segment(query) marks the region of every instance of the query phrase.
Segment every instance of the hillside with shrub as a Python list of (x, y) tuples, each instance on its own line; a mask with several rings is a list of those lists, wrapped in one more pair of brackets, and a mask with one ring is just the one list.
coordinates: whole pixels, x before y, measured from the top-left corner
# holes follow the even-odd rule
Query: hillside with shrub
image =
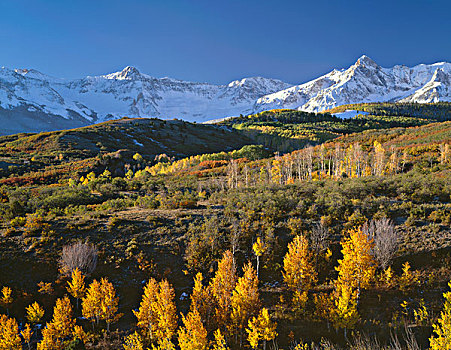
[[(10, 341), (41, 349), (65, 348), (96, 349), (187, 348), (196, 341), (201, 348), (257, 348), (273, 346), (301, 349), (378, 349), (425, 348), (438, 341), (437, 332), (441, 324), (442, 296), (451, 277), (451, 199), (450, 163), (451, 122), (435, 122), (420, 126), (370, 130), (334, 137), (331, 141), (276, 155), (261, 145), (238, 146), (227, 139), (205, 141), (211, 153), (198, 154), (170, 139), (170, 130), (177, 135), (184, 122), (128, 119), (91, 127), (39, 135), (17, 135), (1, 139), (5, 163), (22, 160), (21, 166), (4, 168), (0, 182), (0, 261), (1, 313), (0, 327), (11, 335)], [(223, 128), (186, 124), (192, 138), (217, 133), (223, 136)], [(292, 111), (274, 111), (261, 118), (283, 117), (283, 124), (295, 118), (311, 118)], [(160, 124), (161, 142), (173, 149), (173, 154), (155, 144), (155, 122)], [(112, 140), (121, 137), (124, 150), (116, 150)], [(334, 117), (326, 114), (323, 122), (333, 122)], [(121, 128), (131, 122), (138, 129)], [(21, 324), (22, 339), (15, 319)], [(231, 138), (237, 132), (225, 131)]]

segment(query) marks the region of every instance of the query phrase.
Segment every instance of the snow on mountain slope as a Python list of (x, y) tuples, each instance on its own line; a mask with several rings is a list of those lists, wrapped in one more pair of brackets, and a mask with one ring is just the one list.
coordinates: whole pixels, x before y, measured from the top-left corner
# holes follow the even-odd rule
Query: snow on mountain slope
[(134, 117), (141, 116), (171, 118), (177, 117), (191, 121), (202, 121), (213, 118), (252, 112), (252, 107), (258, 97), (289, 87), (290, 85), (278, 80), (255, 77), (232, 82), (227, 85), (216, 85), (204, 83), (196, 83), (167, 78), (156, 78), (140, 73), (135, 67), (127, 67), (122, 71), (110, 74), (68, 81), (47, 76), (35, 70), (11, 70), (3, 67), (0, 72), (0, 103), (2, 108), (9, 109), (25, 105), (32, 109), (70, 119), (76, 116), (86, 119), (87, 123), (117, 118), (125, 116)]
[(444, 62), (429, 65), (421, 64), (411, 68), (400, 65), (390, 68), (382, 68), (367, 56), (363, 56), (347, 69), (335, 70), (314, 80), (300, 85), (292, 86), (279, 80), (256, 77), (246, 78), (223, 85), (182, 81), (169, 78), (156, 78), (142, 73), (133, 67), (127, 67), (121, 71), (101, 76), (89, 76), (81, 79), (67, 80), (52, 77), (32, 69), (0, 69), (0, 134), (27, 131), (39, 131), (86, 125), (96, 122), (124, 117), (147, 117), (176, 118), (199, 122), (278, 108), (290, 108), (311, 111), (320, 111), (344, 104), (366, 102), (398, 101), (417, 102), (451, 101), (451, 64)]
[(277, 108), (291, 108), (308, 111), (321, 111), (345, 104), (367, 102), (404, 101), (425, 103), (426, 102), (451, 101), (451, 95), (449, 90), (451, 77), (451, 64), (445, 62), (428, 65), (421, 64), (411, 68), (400, 65), (390, 68), (382, 68), (364, 54), (356, 63), (347, 69), (333, 71), (315, 80), (264, 96), (258, 99), (254, 107), (254, 111), (260, 111)]

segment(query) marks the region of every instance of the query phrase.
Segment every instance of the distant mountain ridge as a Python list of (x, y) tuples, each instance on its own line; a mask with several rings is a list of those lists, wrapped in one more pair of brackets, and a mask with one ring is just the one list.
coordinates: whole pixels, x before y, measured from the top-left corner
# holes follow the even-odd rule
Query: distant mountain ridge
[(416, 102), (420, 103), (443, 102), (451, 102), (451, 63), (443, 62), (428, 65), (422, 64), (410, 68), (402, 65), (397, 65), (391, 68), (384, 68), (378, 65), (367, 56), (363, 55), (349, 69), (336, 70), (304, 84), (294, 86), (278, 92), (264, 96), (258, 99), (254, 107), (254, 112), (282, 108), (288, 108), (306, 111), (317, 112), (333, 108), (340, 105), (347, 104), (370, 102)]
[(335, 70), (307, 83), (293, 86), (280, 80), (258, 77), (244, 78), (225, 85), (191, 82), (167, 78), (156, 78), (142, 73), (134, 67), (126, 67), (122, 71), (99, 76), (89, 76), (81, 79), (67, 80), (52, 77), (32, 69), (9, 69), (4, 67), (0, 69), (0, 134), (72, 128), (123, 117), (144, 117), (175, 118), (200, 122), (243, 114), (249, 114), (272, 109), (287, 108), (318, 112), (344, 104), (367, 102), (400, 101), (405, 102), (428, 102), (451, 101), (451, 64), (444, 62), (428, 65), (421, 64), (411, 68), (399, 65), (392, 68), (382, 68), (364, 54), (348, 69)]

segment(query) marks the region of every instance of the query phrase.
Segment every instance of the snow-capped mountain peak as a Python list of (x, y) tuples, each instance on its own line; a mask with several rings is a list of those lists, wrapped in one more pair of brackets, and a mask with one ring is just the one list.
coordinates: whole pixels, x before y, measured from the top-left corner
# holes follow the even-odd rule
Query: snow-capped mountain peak
[(9, 69), (4, 67), (0, 69), (0, 134), (24, 131), (39, 131), (78, 126), (126, 116), (139, 117), (179, 118), (191, 121), (204, 121), (280, 108), (290, 108), (309, 111), (322, 111), (342, 104), (391, 101), (422, 102), (451, 101), (451, 64), (446, 62), (431, 64), (421, 64), (411, 68), (401, 65), (386, 69), (364, 54), (352, 65), (344, 69), (336, 69), (311, 81), (295, 86), (278, 80), (259, 77), (250, 77), (236, 80), (224, 85), (192, 82), (168, 78), (156, 78), (140, 72), (137, 68), (129, 66), (115, 73), (72, 80), (54, 78), (33, 69)]
[(124, 80), (132, 80), (141, 78), (141, 74), (137, 68), (132, 66), (127, 66), (121, 71), (105, 75), (105, 78), (109, 79)]
[[(293, 108), (308, 111), (321, 111), (345, 104), (368, 102), (398, 101), (421, 102), (451, 101), (451, 95), (449, 91), (451, 72), (451, 64), (446, 62), (437, 63), (429, 65), (421, 64), (411, 68), (400, 65), (389, 68), (384, 68), (364, 54), (352, 65), (348, 69), (335, 70), (310, 82), (295, 86), (279, 92), (264, 96), (257, 100), (254, 108), (256, 112), (276, 108)], [(441, 87), (437, 88), (437, 80), (441, 80)]]
[(363, 55), (356, 61), (355, 66), (361, 66), (366, 67), (379, 68), (379, 67), (375, 61), (374, 61), (369, 57), (365, 55)]

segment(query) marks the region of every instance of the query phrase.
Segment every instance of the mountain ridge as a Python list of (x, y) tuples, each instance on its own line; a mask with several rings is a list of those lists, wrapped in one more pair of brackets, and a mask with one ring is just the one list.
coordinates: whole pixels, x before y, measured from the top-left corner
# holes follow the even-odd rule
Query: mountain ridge
[(276, 79), (253, 77), (239, 79), (223, 85), (185, 81), (166, 77), (156, 78), (140, 72), (136, 67), (128, 66), (121, 71), (102, 75), (69, 80), (50, 76), (33, 69), (12, 69), (1, 67), (0, 72), (0, 134), (22, 132), (45, 131), (82, 126), (123, 117), (142, 117), (177, 118), (189, 121), (203, 122), (232, 116), (245, 115), (273, 109), (294, 109), (313, 112), (319, 112), (345, 104), (368, 102), (417, 102), (422, 103), (444, 101), (451, 101), (451, 64), (446, 62), (431, 64), (420, 64), (410, 68), (402, 65), (397, 65), (391, 68), (384, 68), (364, 54), (352, 65), (345, 69), (336, 69), (315, 79), (299, 85), (292, 85)]

